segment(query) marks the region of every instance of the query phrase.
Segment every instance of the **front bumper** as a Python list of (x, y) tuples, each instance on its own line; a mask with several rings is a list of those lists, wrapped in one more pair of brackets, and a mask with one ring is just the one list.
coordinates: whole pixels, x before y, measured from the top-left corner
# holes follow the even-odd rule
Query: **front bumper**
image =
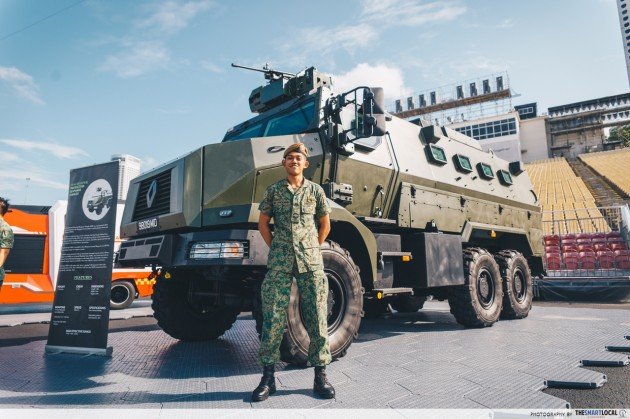
[[(152, 265), (167, 267), (235, 266), (266, 267), (269, 250), (258, 230), (233, 229), (176, 234), (164, 234), (129, 240), (122, 243), (118, 257), (118, 263), (124, 267), (142, 267)], [(246, 249), (242, 258), (227, 258), (195, 259), (189, 257), (193, 244), (203, 242), (235, 242), (244, 242)]]

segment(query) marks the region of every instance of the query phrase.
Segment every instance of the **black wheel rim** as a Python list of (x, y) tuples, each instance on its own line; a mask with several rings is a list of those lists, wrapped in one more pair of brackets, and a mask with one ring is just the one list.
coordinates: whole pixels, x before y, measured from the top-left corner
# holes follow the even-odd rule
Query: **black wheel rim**
[(111, 294), (111, 301), (116, 304), (121, 304), (125, 302), (129, 299), (130, 295), (129, 290), (123, 285), (116, 285), (112, 287)]
[[(327, 300), (327, 315), (328, 333), (329, 335), (333, 333), (338, 329), (342, 322), (347, 305), (346, 291), (344, 283), (336, 273), (332, 271), (324, 270), (328, 280), (328, 288), (329, 288)], [(305, 323), (302, 311), (301, 300), (300, 302), (300, 314), (303, 325)]]
[(198, 281), (189, 281), (188, 285), (187, 302), (187, 306), (190, 313), (199, 316), (205, 316), (214, 311), (220, 302), (218, 296), (220, 292), (218, 289), (214, 290), (202, 288)]
[(336, 273), (329, 271), (325, 271), (328, 281), (329, 289), (327, 303), (327, 315), (328, 331), (330, 335), (339, 327), (343, 319), (347, 304), (347, 292), (344, 283)]
[(526, 277), (524, 273), (520, 268), (516, 268), (514, 273), (513, 284), (513, 289), (515, 297), (518, 302), (523, 302), (527, 295), (527, 288)]
[(495, 287), (494, 279), (491, 273), (486, 268), (482, 268), (479, 273), (477, 277), (477, 295), (481, 305), (486, 309), (490, 307), (494, 301)]

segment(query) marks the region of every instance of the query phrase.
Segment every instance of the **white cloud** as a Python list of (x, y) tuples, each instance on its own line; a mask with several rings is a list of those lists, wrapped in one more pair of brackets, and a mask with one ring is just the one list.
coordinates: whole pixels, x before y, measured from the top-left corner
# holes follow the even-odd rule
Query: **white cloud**
[(359, 48), (366, 47), (377, 38), (378, 34), (374, 27), (370, 25), (362, 23), (357, 25), (347, 26), (339, 26), (334, 28), (316, 27), (303, 29), (299, 31), (288, 41), (281, 46), (281, 50), (284, 54), (284, 58), (280, 60), (280, 64), (298, 68), (306, 66), (314, 61), (324, 61), (331, 62), (330, 55), (337, 50), (344, 50), (351, 54)]
[(0, 81), (3, 81), (21, 97), (31, 102), (38, 104), (44, 104), (44, 102), (39, 95), (38, 91), (39, 89), (31, 76), (14, 67), (4, 67), (0, 66)]
[(214, 6), (213, 2), (208, 0), (183, 2), (169, 0), (158, 4), (153, 7), (153, 11), (150, 16), (138, 22), (138, 27), (157, 31), (166, 34), (173, 34), (187, 27), (194, 18), (199, 14), (208, 10)]
[(220, 74), (225, 72), (225, 68), (214, 63), (208, 60), (204, 60), (201, 64), (203, 68), (214, 73)]
[(361, 24), (352, 26), (341, 26), (329, 31), (322, 28), (306, 29), (302, 32), (302, 36), (314, 47), (320, 47), (324, 52), (329, 51), (334, 48), (340, 48), (351, 52), (356, 48), (366, 46), (377, 37), (377, 33), (374, 28), (366, 24)]
[(508, 61), (505, 62), (496, 60), (491, 58), (483, 57), (476, 57), (468, 60), (468, 67), (482, 71), (487, 72), (495, 73), (496, 72), (505, 71), (512, 63)]
[(366, 63), (362, 63), (345, 73), (334, 76), (334, 83), (336, 92), (343, 92), (358, 86), (365, 85), (372, 87), (380, 87), (384, 88), (385, 100), (391, 100), (411, 94), (411, 89), (405, 86), (402, 71), (396, 67), (384, 64), (372, 65)]
[[(397, 26), (421, 26), (433, 23), (442, 23), (452, 21), (467, 11), (466, 7), (462, 6), (460, 0), (420, 2), (415, 0), (368, 0), (362, 4), (362, 9), (352, 25), (341, 25), (333, 27), (317, 27), (294, 30), (291, 38), (282, 40), (280, 49), (282, 53), (278, 61), (281, 65), (293, 68), (303, 68), (314, 62), (327, 62), (327, 68), (335, 68), (335, 63), (331, 54), (337, 51), (345, 51), (352, 55), (358, 50), (378, 43), (380, 34)], [(435, 32), (425, 32), (421, 37), (429, 39), (435, 36)]]
[(509, 28), (514, 26), (514, 22), (512, 18), (509, 18), (505, 19), (497, 25), (497, 28)]
[(117, 54), (108, 56), (97, 70), (104, 72), (110, 72), (121, 78), (131, 78), (140, 76), (158, 68), (167, 68), (171, 60), (169, 50), (160, 42), (144, 42), (125, 42), (125, 49)]
[(422, 3), (415, 0), (371, 0), (366, 2), (361, 15), (366, 20), (380, 23), (385, 26), (403, 25), (408, 26), (417, 26), (434, 22), (445, 22), (453, 20), (459, 16), (466, 12), (466, 8), (457, 2), (447, 1), (435, 1), (426, 3)]
[(7, 152), (3, 151), (0, 151), (0, 161), (3, 165), (12, 162), (17, 162), (21, 160), (18, 156), (12, 153)]
[(0, 173), (0, 190), (7, 191), (23, 191), (26, 184), (26, 179), (29, 178), (29, 184), (43, 187), (63, 190), (68, 188), (68, 184), (54, 181), (49, 179), (49, 174), (43, 173), (38, 173), (31, 170), (25, 171), (27, 170), (12, 169), (14, 170), (7, 170)]
[[(91, 42), (95, 46), (106, 46), (112, 44), (119, 46), (119, 51), (105, 57), (104, 61), (97, 67), (98, 71), (111, 73), (122, 78), (132, 78), (144, 75), (152, 71), (170, 68), (172, 63), (171, 53), (166, 43), (170, 37), (189, 26), (195, 17), (215, 6), (214, 2), (210, 0), (190, 1), (182, 1), (168, 0), (158, 3), (150, 3), (145, 9), (145, 16), (135, 21), (135, 33), (120, 37), (105, 37)], [(189, 64), (184, 61), (178, 61), (177, 64)]]
[(66, 146), (51, 142), (40, 142), (18, 139), (0, 139), (0, 142), (21, 150), (28, 151), (40, 151), (51, 154), (62, 159), (68, 159), (77, 158), (83, 156), (88, 156), (87, 152), (79, 148)]

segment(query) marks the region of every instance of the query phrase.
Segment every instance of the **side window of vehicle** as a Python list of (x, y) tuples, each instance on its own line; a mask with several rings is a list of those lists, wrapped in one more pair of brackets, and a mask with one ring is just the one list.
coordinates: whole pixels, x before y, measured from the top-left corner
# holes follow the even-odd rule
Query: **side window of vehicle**
[(483, 163), (478, 163), (477, 167), (480, 176), (485, 179), (494, 179), (494, 173), (492, 168), (489, 164)]
[(260, 123), (246, 129), (240, 133), (233, 137), (228, 140), (231, 141), (255, 137), (261, 137), (262, 135), (262, 131), (263, 125), (264, 124)]
[(473, 172), (473, 168), (470, 159), (466, 156), (460, 154), (456, 154), (453, 159), (455, 163), (458, 170), (467, 173)]
[(428, 155), (431, 162), (439, 165), (443, 165), (447, 163), (447, 159), (445, 151), (443, 148), (434, 144), (428, 144)]
[(265, 129), (264, 136), (270, 136), (300, 133), (307, 129), (313, 118), (314, 106), (314, 102), (312, 101), (307, 104), (297, 109), (290, 113), (270, 119)]
[(499, 179), (502, 184), (508, 186), (513, 184), (513, 181), (511, 176), (509, 172), (505, 170), (498, 170), (497, 173)]

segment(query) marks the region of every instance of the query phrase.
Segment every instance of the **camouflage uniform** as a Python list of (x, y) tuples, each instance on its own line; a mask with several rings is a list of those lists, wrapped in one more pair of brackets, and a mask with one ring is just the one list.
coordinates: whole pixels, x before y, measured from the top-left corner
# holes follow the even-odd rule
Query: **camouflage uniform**
[[(0, 216), (0, 249), (3, 248), (9, 249), (13, 248), (14, 239), (13, 232), (9, 225), (4, 220), (2, 216)], [(5, 276), (5, 270), (0, 266), (0, 286), (1, 286)]]
[(292, 281), (295, 276), (301, 299), (301, 309), (310, 339), (308, 360), (312, 366), (323, 366), (331, 362), (331, 356), (328, 343), (327, 320), (328, 282), (323, 270), (323, 261), (318, 238), (317, 219), (331, 212), (322, 187), (306, 179), (301, 187), (294, 191), (289, 185), (287, 179), (283, 179), (268, 188), (258, 210), (274, 218), (274, 234), (268, 259), (268, 272), (263, 282), (261, 291), (263, 312), (262, 340), (259, 352), (260, 361), (264, 365), (271, 365), (280, 361), (279, 348), (285, 328), (286, 314), (289, 303)]

